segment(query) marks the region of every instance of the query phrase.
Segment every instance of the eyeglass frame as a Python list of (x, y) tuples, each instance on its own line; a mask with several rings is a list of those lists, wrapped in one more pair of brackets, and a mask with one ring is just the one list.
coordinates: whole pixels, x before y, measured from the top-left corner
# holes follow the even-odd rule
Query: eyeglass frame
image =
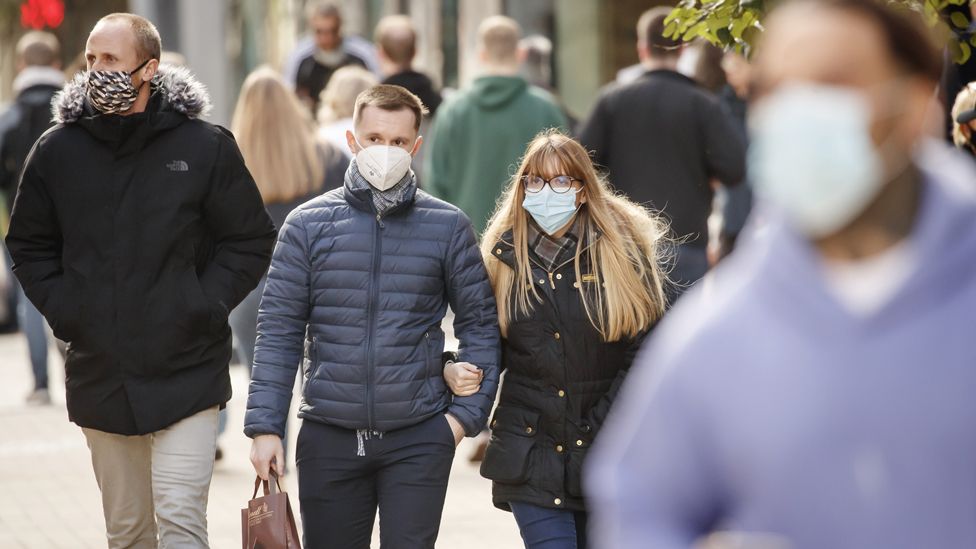
[[(520, 181), (522, 184), (525, 192), (531, 194), (537, 194), (543, 190), (547, 184), (553, 192), (557, 194), (565, 194), (573, 188), (572, 182), (578, 182), (582, 184), (586, 183), (582, 180), (565, 174), (555, 176), (547, 180), (547, 179), (537, 175), (529, 175), (527, 174), (520, 177)], [(555, 189), (550, 182), (554, 180), (563, 177), (570, 179), (570, 185), (565, 190), (561, 191)], [(543, 184), (537, 191), (532, 191), (528, 189), (528, 178), (537, 178), (543, 182)]]

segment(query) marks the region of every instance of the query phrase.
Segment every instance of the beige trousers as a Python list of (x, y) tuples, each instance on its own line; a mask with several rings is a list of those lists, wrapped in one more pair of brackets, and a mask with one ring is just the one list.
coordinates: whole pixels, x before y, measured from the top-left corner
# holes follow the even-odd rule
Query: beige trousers
[(214, 407), (186, 418), (167, 428), (147, 435), (131, 436), (118, 435), (87, 428), (83, 429), (91, 454), (95, 476), (101, 492), (109, 549), (157, 549), (208, 548), (206, 510), (215, 457), (218, 421), (218, 408)]

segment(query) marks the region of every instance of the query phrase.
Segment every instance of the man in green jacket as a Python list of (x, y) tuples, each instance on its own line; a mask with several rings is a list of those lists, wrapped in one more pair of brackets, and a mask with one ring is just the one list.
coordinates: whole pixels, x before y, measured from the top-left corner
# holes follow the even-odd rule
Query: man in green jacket
[(530, 85), (518, 75), (520, 59), (519, 42), (521, 31), (515, 20), (502, 16), (494, 16), (483, 21), (478, 30), (478, 54), (483, 76), (477, 78), (469, 88), (454, 95), (438, 110), (429, 142), (425, 188), (433, 194), (459, 207), (469, 216), (477, 232), (482, 233), (494, 209), (496, 200), (509, 181), (529, 141), (539, 132), (553, 127), (564, 128), (568, 126), (562, 113), (548, 92)]

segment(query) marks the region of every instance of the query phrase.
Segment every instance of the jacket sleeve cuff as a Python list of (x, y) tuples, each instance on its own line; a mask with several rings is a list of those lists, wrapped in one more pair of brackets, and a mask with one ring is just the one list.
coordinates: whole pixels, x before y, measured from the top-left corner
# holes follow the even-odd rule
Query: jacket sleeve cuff
[(456, 418), (461, 424), (465, 432), (465, 436), (470, 437), (475, 437), (482, 431), (487, 421), (483, 421), (479, 423), (477, 419), (472, 417), (468, 410), (457, 404), (452, 404), (446, 411)]

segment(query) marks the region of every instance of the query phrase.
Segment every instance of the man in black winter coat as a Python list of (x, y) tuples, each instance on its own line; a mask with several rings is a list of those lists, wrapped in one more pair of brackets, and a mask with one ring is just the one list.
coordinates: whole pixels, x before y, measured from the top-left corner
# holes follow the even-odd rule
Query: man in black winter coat
[(14, 261), (14, 271), (30, 299), (47, 318), (57, 337), (67, 342), (66, 377), (68, 417), (84, 429), (101, 493), (110, 547), (178, 547), (207, 547), (206, 506), (216, 446), (218, 410), (232, 396), (228, 368), (232, 346), (226, 315), (255, 286), (269, 264), (275, 231), (230, 132), (197, 119), (210, 106), (206, 91), (185, 70), (159, 67), (160, 38), (152, 23), (132, 14), (111, 14), (97, 23), (86, 44), (87, 72), (77, 76), (54, 100), (56, 126), (39, 138), (26, 163), (13, 210), (7, 244)]
[(610, 88), (602, 94), (581, 132), (580, 141), (594, 153), (595, 162), (608, 170), (611, 184), (633, 200), (663, 212), (670, 221), (673, 233), (684, 241), (677, 249), (677, 262), (671, 277), (682, 286), (691, 285), (707, 272), (706, 246), (708, 238), (707, 224), (714, 192), (711, 183), (714, 179), (727, 186), (739, 185), (745, 174), (745, 150), (744, 139), (716, 98), (676, 70), (681, 48), (680, 41), (663, 37), (664, 21), (671, 9), (662, 6), (644, 13), (638, 23), (638, 52), (646, 73), (630, 84)]
[[(16, 98), (13, 104), (0, 115), (0, 191), (9, 216), (15, 194), (20, 172), (33, 144), (51, 125), (51, 100), (64, 83), (64, 75), (60, 68), (60, 45), (54, 34), (38, 31), (27, 32), (17, 43), (18, 74), (13, 83)], [(35, 386), (26, 399), (29, 405), (43, 405), (51, 402), (48, 386), (48, 340), (46, 323), (38, 310), (26, 299), (20, 286), (16, 284), (16, 306), (19, 329), (26, 336)]]

